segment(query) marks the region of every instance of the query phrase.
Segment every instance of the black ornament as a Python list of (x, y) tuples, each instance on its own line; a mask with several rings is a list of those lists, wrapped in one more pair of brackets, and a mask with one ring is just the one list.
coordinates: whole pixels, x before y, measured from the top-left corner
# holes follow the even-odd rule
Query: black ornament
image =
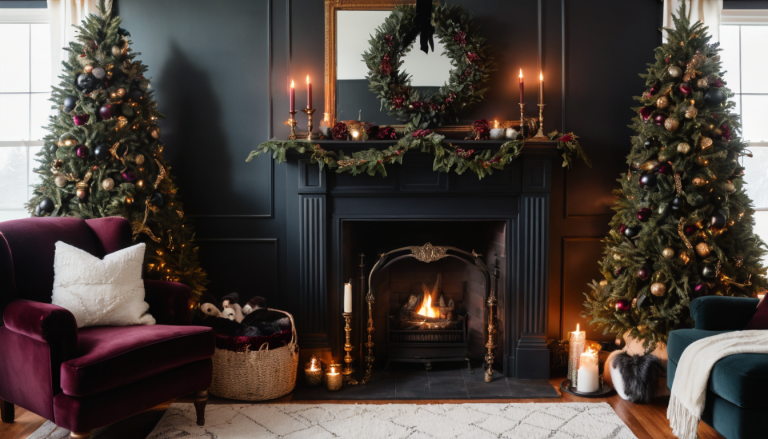
[(53, 212), (55, 206), (54, 205), (53, 201), (49, 198), (46, 197), (41, 200), (37, 207), (41, 213), (49, 213)]
[(653, 144), (650, 140), (647, 140), (644, 144), (645, 149), (652, 149), (650, 148), (654, 145)]
[(636, 227), (627, 227), (624, 231), (625, 236), (628, 238), (632, 238), (636, 236), (640, 233), (641, 228), (638, 226), (634, 226)]
[(706, 106), (711, 107), (715, 107), (719, 106), (725, 102), (727, 98), (726, 94), (722, 90), (718, 88), (712, 88), (705, 93), (704, 98), (704, 102)]
[(129, 92), (128, 93), (128, 97), (130, 101), (135, 102), (142, 102), (144, 99), (145, 95), (143, 91), (141, 89), (137, 88), (131, 88)]
[(710, 227), (714, 229), (720, 229), (724, 227), (726, 222), (726, 218), (723, 214), (719, 212), (716, 212), (712, 215), (710, 223)]
[(73, 96), (67, 96), (64, 100), (63, 104), (63, 108), (64, 112), (68, 113), (74, 110), (75, 107), (78, 101), (77, 97)]
[(98, 145), (94, 150), (94, 154), (97, 159), (100, 160), (104, 160), (110, 157), (110, 151), (108, 146), (106, 145)]
[(648, 173), (650, 174), (645, 174), (641, 176), (639, 181), (641, 185), (641, 186), (654, 187), (656, 186), (657, 182), (657, 178), (655, 173)]
[(651, 273), (650, 267), (644, 264), (638, 269), (637, 273), (637, 277), (641, 280), (645, 281), (646, 280), (650, 277)]
[(704, 264), (701, 269), (701, 274), (702, 278), (709, 280), (713, 280), (716, 276), (716, 269), (710, 264)]
[(156, 192), (151, 196), (150, 201), (150, 203), (158, 207), (159, 207), (163, 206), (164, 202), (164, 200), (162, 194), (158, 192)]
[(82, 90), (88, 91), (92, 91), (96, 86), (97, 82), (96, 78), (89, 74), (82, 73), (78, 76), (76, 82), (77, 87)]
[(647, 296), (643, 294), (641, 294), (637, 299), (636, 305), (639, 309), (640, 308), (645, 304), (647, 304), (648, 300), (647, 301)]
[(116, 151), (118, 157), (124, 157), (125, 154), (127, 150), (127, 146), (123, 144), (122, 144), (120, 145), (119, 145)]
[(683, 208), (685, 207), (685, 198), (678, 196), (672, 200), (671, 205), (671, 209), (674, 211), (678, 211)]

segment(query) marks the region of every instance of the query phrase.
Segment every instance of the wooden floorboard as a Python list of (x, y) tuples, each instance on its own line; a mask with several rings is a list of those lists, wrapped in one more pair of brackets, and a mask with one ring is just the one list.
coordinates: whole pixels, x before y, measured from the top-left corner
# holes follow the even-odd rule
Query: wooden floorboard
[[(666, 417), (666, 411), (668, 398), (658, 398), (650, 404), (634, 404), (623, 400), (616, 394), (605, 398), (584, 398), (561, 392), (558, 387), (563, 378), (553, 378), (549, 380), (562, 396), (558, 399), (498, 400), (474, 400), (470, 402), (511, 403), (607, 402), (639, 439), (674, 439)], [(169, 401), (141, 414), (108, 426), (103, 430), (107, 439), (133, 439), (145, 437), (155, 426), (168, 406), (175, 401)], [(9, 424), (0, 423), (0, 439), (25, 439), (45, 422), (45, 419), (16, 406), (16, 422)], [(358, 404), (362, 401), (293, 401), (292, 394), (261, 404), (319, 403)], [(396, 403), (419, 404), (452, 403), (467, 403), (467, 400), (433, 400), (415, 401), (411, 400), (397, 401), (387, 400), (370, 402), (385, 404)], [(699, 439), (723, 439), (723, 437), (706, 424), (700, 423), (699, 432)], [(210, 404), (240, 403), (212, 397)], [(179, 398), (178, 402), (191, 404), (191, 400)]]

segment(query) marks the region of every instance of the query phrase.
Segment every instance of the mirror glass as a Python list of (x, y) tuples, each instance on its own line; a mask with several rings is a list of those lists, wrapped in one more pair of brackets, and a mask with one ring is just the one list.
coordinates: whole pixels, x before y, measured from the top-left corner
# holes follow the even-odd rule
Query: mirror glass
[[(369, 89), (369, 82), (366, 78), (368, 69), (361, 55), (370, 48), (370, 41), (376, 30), (392, 12), (390, 11), (344, 11), (337, 11), (336, 57), (337, 61), (336, 94), (336, 120), (362, 120), (379, 125), (400, 125), (404, 123), (387, 114), (387, 110)], [(402, 69), (411, 76), (412, 88), (419, 90), (422, 99), (435, 92), (448, 81), (452, 66), (449, 58), (445, 55), (442, 44), (435, 35), (434, 51), (426, 54), (417, 48), (418, 38), (403, 59)]]

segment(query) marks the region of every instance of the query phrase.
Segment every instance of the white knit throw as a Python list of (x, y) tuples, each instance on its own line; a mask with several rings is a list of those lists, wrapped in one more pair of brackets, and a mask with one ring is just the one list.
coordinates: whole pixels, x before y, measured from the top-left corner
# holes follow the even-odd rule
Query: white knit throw
[(753, 353), (768, 354), (768, 330), (747, 330), (745, 331), (735, 331), (704, 338), (689, 345), (684, 351), (681, 357), (676, 371), (667, 413), (673, 432), (679, 439), (696, 439), (698, 427), (705, 404), (707, 385), (711, 370), (718, 361), (728, 356), (745, 353)]

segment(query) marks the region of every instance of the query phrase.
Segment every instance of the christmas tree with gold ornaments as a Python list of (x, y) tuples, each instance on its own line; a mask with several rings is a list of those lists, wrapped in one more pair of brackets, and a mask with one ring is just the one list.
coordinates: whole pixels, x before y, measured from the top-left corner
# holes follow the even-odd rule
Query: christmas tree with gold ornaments
[(616, 334), (618, 343), (625, 335), (643, 342), (647, 350), (666, 342), (670, 330), (694, 326), (688, 308), (695, 297), (711, 295), (752, 296), (766, 288), (766, 270), (761, 261), (766, 245), (754, 232), (754, 211), (752, 202), (745, 190), (743, 158), (751, 156), (739, 134), (740, 126), (731, 92), (723, 81), (718, 43), (711, 44), (707, 29), (701, 22), (690, 24), (684, 2), (674, 19), (675, 29), (665, 29), (669, 40), (655, 51), (655, 60), (641, 76), (646, 82), (646, 90), (636, 99), (639, 103), (631, 127), (634, 131), (631, 151), (627, 157), (628, 171), (620, 175), (610, 232), (605, 239), (604, 259), (599, 263), (605, 280), (591, 283), (583, 314), (606, 333)]
[(64, 49), (69, 52), (68, 60), (63, 62), (60, 87), (53, 87), (52, 98), (56, 114), (51, 116), (36, 172), (41, 175), (41, 183), (34, 186), (34, 194), (27, 207), (34, 216), (67, 216), (87, 219), (114, 216), (124, 217), (130, 221), (135, 242), (146, 242), (145, 270), (147, 278), (180, 282), (189, 286), (195, 299), (204, 291), (207, 279), (198, 262), (197, 247), (194, 243), (194, 230), (185, 216), (169, 166), (162, 156), (164, 146), (157, 121), (164, 116), (158, 111), (149, 80), (144, 75), (147, 69), (130, 49), (129, 33), (120, 26), (120, 17), (113, 16), (111, 2), (107, 4), (102, 0), (98, 3), (98, 14), (90, 14), (78, 29), (77, 40)]

